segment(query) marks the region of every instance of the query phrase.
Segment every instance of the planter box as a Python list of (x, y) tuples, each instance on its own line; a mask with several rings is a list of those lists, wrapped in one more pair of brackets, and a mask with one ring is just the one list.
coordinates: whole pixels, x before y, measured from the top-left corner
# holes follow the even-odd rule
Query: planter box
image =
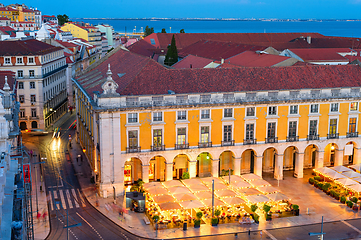
[(212, 222), (212, 226), (216, 227), (218, 224), (218, 223), (213, 224)]
[(358, 211), (359, 209), (359, 207), (358, 206), (354, 206), (351, 208), (355, 211)]
[(293, 214), (296, 216), (299, 216), (299, 209), (295, 210), (293, 210)]
[(194, 225), (194, 228), (200, 228), (200, 225)]

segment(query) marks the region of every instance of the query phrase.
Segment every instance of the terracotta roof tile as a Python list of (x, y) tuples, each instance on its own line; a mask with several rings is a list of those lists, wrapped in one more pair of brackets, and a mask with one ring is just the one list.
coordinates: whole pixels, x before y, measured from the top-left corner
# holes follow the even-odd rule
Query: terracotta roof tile
[(43, 55), (52, 52), (57, 51), (63, 49), (60, 47), (55, 47), (51, 45), (34, 39), (33, 39), (28, 40), (6, 41), (0, 41), (0, 56), (15, 56), (36, 55)]
[(204, 57), (199, 57), (192, 55), (188, 55), (188, 56), (179, 61), (173, 65), (172, 66), (172, 67), (177, 69), (188, 68), (202, 68), (214, 61), (212, 59), (202, 58)]
[(348, 53), (355, 52), (350, 49), (344, 48), (314, 48), (310, 49), (288, 49), (292, 52), (298, 56), (305, 61), (308, 62), (313, 61), (311, 62), (320, 61), (331, 61), (344, 62), (348, 62), (348, 59), (345, 58), (339, 54), (337, 53)]
[(291, 58), (287, 57), (276, 55), (261, 53), (257, 53), (253, 51), (246, 51), (244, 52), (229, 58), (224, 61), (226, 62), (235, 65), (247, 67), (270, 67), (277, 64), (289, 59)]

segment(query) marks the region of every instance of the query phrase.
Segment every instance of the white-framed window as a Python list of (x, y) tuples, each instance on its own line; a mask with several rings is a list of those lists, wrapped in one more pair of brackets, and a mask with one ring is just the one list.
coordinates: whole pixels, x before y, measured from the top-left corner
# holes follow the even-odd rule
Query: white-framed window
[(338, 112), (339, 110), (339, 104), (337, 103), (331, 103), (331, 106), (330, 111), (333, 112)]
[(28, 57), (28, 64), (34, 64), (35, 62), (34, 61), (34, 57)]
[(18, 82), (18, 89), (24, 89), (24, 82)]
[(253, 140), (254, 138), (254, 128), (255, 124), (253, 123), (248, 123), (250, 124), (246, 124), (246, 134), (245, 139), (248, 140)]
[(35, 104), (36, 100), (36, 95), (32, 94), (33, 95), (30, 95), (31, 104)]
[(208, 143), (210, 139), (210, 127), (208, 126), (201, 126), (201, 140), (200, 138), (201, 143)]
[(177, 144), (186, 144), (186, 127), (180, 127), (182, 128), (177, 128)]
[(298, 105), (291, 105), (290, 108), (290, 114), (298, 114)]
[(297, 121), (289, 121), (289, 131), (288, 135), (289, 137), (293, 137), (297, 136)]
[(309, 135), (312, 136), (316, 136), (318, 131), (317, 132), (318, 124), (318, 120), (313, 119), (315, 120), (310, 120), (309, 123), (310, 127), (309, 125)]
[(183, 111), (177, 111), (177, 120), (187, 120), (187, 114), (185, 110), (181, 110)]
[(35, 89), (35, 82), (30, 82), (30, 89)]
[(19, 117), (22, 118), (26, 117), (25, 116), (25, 109), (20, 109), (19, 113)]
[(233, 109), (231, 108), (225, 108), (224, 111), (224, 116), (223, 114), (224, 118), (232, 118), (233, 116)]
[(273, 116), (277, 115), (277, 106), (269, 106), (268, 109), (268, 114), (269, 116)]
[(334, 119), (330, 119), (329, 132), (330, 135), (333, 135), (337, 133), (337, 123), (338, 119), (336, 118), (332, 118)]
[(319, 111), (319, 104), (311, 104), (310, 109), (310, 113), (318, 113)]
[(226, 142), (231, 142), (232, 140), (232, 127), (234, 126), (230, 125), (224, 125), (223, 128), (223, 141)]
[(29, 77), (31, 78), (35, 77), (35, 71), (33, 70), (29, 70)]
[(16, 64), (23, 64), (23, 58), (21, 57), (16, 57)]
[(255, 107), (247, 107), (246, 110), (246, 116), (248, 117), (255, 116)]
[(358, 111), (358, 102), (351, 102), (350, 105), (350, 111)]
[(18, 70), (17, 72), (18, 78), (23, 78), (24, 77), (23, 70)]
[(204, 109), (202, 110), (201, 111), (201, 119), (210, 119), (210, 109)]
[(136, 130), (132, 130), (128, 131), (128, 147), (131, 149), (137, 148), (138, 146), (138, 131)]
[(162, 112), (154, 112), (153, 115), (153, 122), (162, 122), (163, 121)]
[(275, 138), (276, 136), (276, 122), (268, 122), (267, 127), (267, 137), (270, 138)]
[(153, 129), (153, 146), (157, 148), (161, 147), (163, 142), (162, 133), (162, 129)]
[(138, 113), (128, 113), (128, 123), (138, 123)]
[(20, 103), (24, 103), (25, 102), (25, 98), (24, 95), (19, 95), (19, 101)]
[(31, 108), (31, 117), (37, 117), (37, 113), (36, 108)]
[(10, 65), (11, 63), (11, 57), (5, 57), (4, 60), (4, 64), (6, 65)]
[(356, 133), (357, 125), (357, 118), (355, 117), (351, 117), (353, 118), (349, 118), (349, 133)]

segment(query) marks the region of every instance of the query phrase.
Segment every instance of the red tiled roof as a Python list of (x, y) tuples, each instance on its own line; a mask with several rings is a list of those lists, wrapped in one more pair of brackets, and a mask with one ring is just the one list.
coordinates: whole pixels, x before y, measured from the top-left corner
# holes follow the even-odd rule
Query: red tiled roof
[[(292, 67), (267, 67), (213, 68), (187, 69), (168, 69), (148, 58), (120, 49), (112, 55), (77, 79), (91, 97), (94, 91), (102, 92), (101, 85), (105, 80), (108, 64), (111, 64), (112, 77), (119, 85), (117, 92), (123, 95), (146, 95), (167, 94), (169, 89), (177, 94), (186, 93), (234, 92), (280, 90), (325, 88), (358, 87), (361, 85), (361, 69), (358, 65), (332, 66), (316, 65)], [(94, 85), (95, 80), (99, 79), (99, 74), (101, 81)]]
[(302, 59), (307, 62), (324, 61), (348, 62), (348, 59), (345, 58), (339, 54), (337, 53), (344, 53), (349, 52), (347, 53), (354, 52), (350, 49), (338, 48), (313, 48), (311, 49), (288, 49), (291, 51)]
[(134, 43), (127, 47), (128, 50), (134, 53), (142, 55), (147, 57), (151, 57), (153, 56), (153, 52), (156, 50), (154, 46), (149, 43), (141, 40)]
[(202, 68), (209, 64), (210, 63), (214, 60), (205, 58), (192, 55), (188, 55), (188, 56), (179, 61), (173, 65), (172, 66), (172, 67), (177, 69), (188, 68)]
[(13, 8), (7, 7), (0, 7), (0, 11), (18, 11), (18, 10)]
[(284, 43), (303, 36), (310, 36), (313, 38), (317, 37), (320, 38), (325, 37), (318, 33), (173, 33), (154, 33), (143, 39), (150, 44), (152, 43), (150, 39), (154, 39), (155, 43), (154, 47), (165, 49), (167, 49), (167, 47), (171, 42), (172, 36), (175, 35), (176, 44), (178, 49), (182, 49), (201, 40), (221, 41), (225, 42), (229, 42), (241, 44), (246, 44), (270, 47), (274, 43), (280, 42)]
[(0, 17), (0, 20), (11, 20), (8, 18), (4, 17)]
[(67, 48), (74, 48), (78, 47), (78, 45), (73, 43), (59, 40), (54, 40), (63, 46)]
[(229, 42), (212, 41), (206, 40), (201, 40), (197, 42), (182, 49), (179, 53), (180, 57), (189, 55), (190, 54), (210, 59), (217, 60), (225, 59), (247, 50), (254, 50), (252, 51), (260, 50), (264, 50), (266, 47), (258, 46), (241, 44)]
[[(226, 62), (222, 64), (217, 67), (218, 68), (238, 68), (236, 67), (240, 68), (243, 66), (240, 66), (228, 63), (227, 64)], [(220, 62), (216, 62), (219, 64), (220, 64)]]
[(327, 36), (329, 37), (313, 37), (312, 36), (311, 41), (310, 45), (307, 41), (307, 38), (304, 37), (295, 39), (289, 42), (277, 42), (279, 43), (274, 42), (269, 46), (271, 46), (280, 51), (285, 50), (283, 49), (300, 48), (353, 48), (351, 49), (360, 48), (361, 46), (361, 39), (356, 38), (336, 37), (331, 37)]
[(52, 52), (57, 51), (63, 49), (60, 47), (55, 47), (51, 45), (34, 39), (33, 39), (28, 40), (6, 41), (0, 41), (0, 56), (16, 56), (37, 55), (43, 55)]
[(291, 58), (282, 56), (274, 55), (270, 54), (258, 53), (251, 51), (246, 51), (244, 52), (229, 58), (224, 61), (226, 62), (235, 65), (247, 67), (270, 67), (282, 62)]

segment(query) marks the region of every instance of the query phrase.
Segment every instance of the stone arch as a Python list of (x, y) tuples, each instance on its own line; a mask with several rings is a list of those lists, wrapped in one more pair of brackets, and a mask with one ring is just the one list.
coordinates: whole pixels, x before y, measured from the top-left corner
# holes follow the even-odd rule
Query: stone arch
[(27, 125), (26, 122), (20, 122), (20, 130), (26, 130), (27, 129)]
[(276, 156), (278, 153), (277, 149), (273, 147), (269, 147), (265, 149), (262, 156), (262, 176), (269, 176), (274, 175), (276, 159)]
[(37, 121), (32, 121), (31, 124), (31, 128), (36, 129), (38, 128), (38, 124)]
[(345, 144), (344, 148), (343, 161), (343, 165), (351, 165), (356, 163), (357, 151), (357, 146), (358, 146), (356, 142), (354, 141), (349, 141)]
[(159, 155), (154, 155), (149, 161), (149, 181), (165, 181), (166, 161), (165, 157), (162, 157), (164, 156), (157, 154)]
[(196, 175), (198, 177), (211, 177), (212, 175), (212, 159), (213, 159), (212, 155), (208, 152), (203, 152), (199, 154), (196, 159), (197, 161), (196, 170), (197, 168)]
[(320, 147), (316, 144), (311, 144), (307, 146), (304, 151), (304, 161), (303, 168), (306, 169), (316, 168), (319, 155), (318, 157)]
[(174, 159), (173, 160), (173, 179), (181, 179), (184, 172), (189, 172), (189, 163), (190, 159), (188, 155), (183, 153), (176, 155)]
[(219, 169), (218, 167), (219, 173), (218, 171), (219, 176), (221, 176), (227, 174), (227, 170), (228, 172), (230, 168), (232, 172), (234, 169), (234, 164), (235, 154), (232, 152), (234, 151), (226, 150), (220, 154), (219, 161)]
[(324, 161), (323, 165), (326, 166), (334, 166), (337, 159), (336, 158), (336, 152), (337, 152), (339, 148), (337, 144), (335, 143), (330, 143), (326, 145), (324, 152)]
[(124, 184), (126, 185), (131, 184), (138, 180), (139, 179), (143, 179), (142, 170), (142, 163), (140, 159), (136, 157), (133, 157), (129, 159), (124, 163)]
[(297, 157), (297, 155), (299, 152), (298, 148), (296, 146), (292, 145), (286, 148), (283, 153), (283, 170), (290, 170), (294, 171), (295, 169)]
[(257, 155), (256, 151), (254, 149), (250, 148), (243, 151), (241, 156), (240, 173), (243, 174), (250, 173), (254, 173), (255, 171), (255, 163)]

